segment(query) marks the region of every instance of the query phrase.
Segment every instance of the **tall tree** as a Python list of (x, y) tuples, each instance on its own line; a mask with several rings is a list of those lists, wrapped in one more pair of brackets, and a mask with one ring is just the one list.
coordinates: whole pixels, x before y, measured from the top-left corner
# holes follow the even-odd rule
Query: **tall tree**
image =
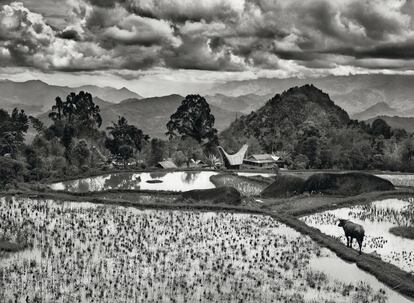
[[(149, 140), (149, 136), (144, 134), (142, 130), (138, 129), (136, 126), (128, 124), (128, 121), (123, 117), (119, 117), (118, 122), (112, 122), (113, 125), (107, 128), (109, 132), (109, 136), (105, 139), (105, 145), (109, 150), (112, 154), (125, 160), (124, 158), (131, 155), (131, 149), (141, 151), (144, 142)], [(130, 149), (126, 147), (127, 145)]]
[(184, 138), (186, 137), (190, 137), (194, 139), (199, 143), (213, 142), (217, 142), (217, 131), (214, 127), (215, 119), (211, 113), (209, 105), (205, 99), (199, 95), (188, 95), (182, 102), (175, 113), (171, 116), (169, 121), (166, 126), (168, 130), (166, 133), (171, 138), (180, 135)]
[[(76, 128), (78, 134), (84, 132), (88, 133), (92, 130), (101, 126), (102, 120), (99, 106), (94, 103), (92, 95), (89, 93), (81, 91), (79, 94), (71, 93), (67, 96), (65, 102), (62, 101), (60, 97), (57, 97), (53, 106), (52, 111), (48, 116), (55, 122), (54, 127), (65, 124), (69, 124)], [(65, 120), (65, 123), (61, 124), (60, 120)]]
[(55, 100), (55, 105), (52, 106), (52, 110), (49, 114), (48, 117), (55, 121), (57, 120), (61, 120), (62, 116), (63, 106), (64, 106), (63, 102), (60, 97), (56, 97)]

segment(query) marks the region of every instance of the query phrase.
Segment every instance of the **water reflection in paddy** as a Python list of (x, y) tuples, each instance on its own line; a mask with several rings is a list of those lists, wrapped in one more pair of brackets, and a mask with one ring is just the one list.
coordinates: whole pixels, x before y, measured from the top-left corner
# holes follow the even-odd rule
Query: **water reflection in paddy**
[[(155, 172), (131, 173), (116, 173), (93, 177), (51, 184), (50, 188), (54, 190), (64, 190), (72, 192), (77, 192), (100, 191), (115, 189), (142, 190), (153, 190), (157, 191), (161, 190), (170, 191), (186, 191), (196, 189), (204, 189), (215, 188), (214, 184), (210, 181), (210, 177), (219, 173), (212, 171), (188, 171), (166, 172), (159, 171)], [(262, 176), (267, 177), (273, 174), (263, 174), (251, 172), (239, 173), (244, 176)], [(153, 180), (162, 181), (158, 183), (147, 183)]]
[[(386, 200), (373, 202), (369, 204), (350, 207), (327, 211), (302, 218), (308, 225), (318, 228), (324, 233), (338, 238), (344, 243), (346, 243), (343, 229), (337, 226), (339, 218), (349, 219), (356, 223), (361, 224), (365, 230), (365, 236), (363, 246), (363, 252), (368, 253), (377, 253), (385, 261), (393, 264), (409, 272), (414, 271), (414, 240), (407, 239), (393, 235), (389, 231), (390, 227), (399, 226), (414, 225), (414, 205), (411, 200), (388, 199)], [(358, 246), (354, 240), (354, 242), (355, 248)]]
[[(352, 284), (341, 282), (342, 272), (332, 273), (316, 261), (326, 255), (320, 247), (308, 238), (268, 217), (254, 215), (171, 211), (143, 211), (132, 208), (96, 206), (92, 204), (55, 203), (49, 200), (0, 199), (0, 236), (15, 240), (17, 229), (21, 235), (26, 235), (29, 243), (33, 246), (32, 250), (10, 255), (0, 263), (0, 301), (8, 302), (10, 298), (19, 302), (38, 300), (45, 302), (113, 302), (120, 300), (124, 302), (241, 302), (324, 302), (331, 300), (335, 302), (410, 302), (375, 280), (369, 279), (357, 268), (352, 268), (354, 277)], [(333, 258), (330, 264), (334, 268), (338, 260)], [(354, 301), (361, 298), (365, 301)]]
[[(106, 175), (56, 183), (49, 186), (54, 190), (65, 190), (73, 192), (101, 191), (114, 189), (145, 190), (185, 191), (195, 189), (203, 189), (214, 188), (214, 185), (210, 181), (210, 176), (217, 174), (216, 172), (204, 171), (181, 171), (179, 172), (157, 172), (135, 173), (115, 173)], [(155, 180), (162, 181), (159, 183), (147, 183), (151, 180)]]

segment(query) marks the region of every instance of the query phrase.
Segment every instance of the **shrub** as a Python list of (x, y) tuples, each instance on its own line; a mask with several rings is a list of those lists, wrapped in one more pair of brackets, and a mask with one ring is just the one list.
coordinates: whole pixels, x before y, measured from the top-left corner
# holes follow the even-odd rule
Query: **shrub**
[(367, 192), (375, 191), (394, 190), (393, 184), (389, 181), (373, 175), (365, 173), (359, 173), (355, 172), (353, 173), (346, 173), (342, 174), (336, 173), (326, 173), (314, 174), (307, 179), (304, 185), (304, 190), (313, 193), (339, 194), (340, 195), (355, 195)]
[(17, 182), (21, 182), (24, 180), (25, 172), (24, 166), (22, 162), (6, 157), (0, 157), (0, 188), (4, 188), (7, 184), (11, 185), (13, 183)]
[(220, 187), (216, 188), (199, 190), (193, 190), (182, 193), (182, 198), (197, 201), (208, 201), (214, 204), (231, 204), (236, 205), (241, 203), (241, 196), (239, 192), (235, 188), (231, 187)]

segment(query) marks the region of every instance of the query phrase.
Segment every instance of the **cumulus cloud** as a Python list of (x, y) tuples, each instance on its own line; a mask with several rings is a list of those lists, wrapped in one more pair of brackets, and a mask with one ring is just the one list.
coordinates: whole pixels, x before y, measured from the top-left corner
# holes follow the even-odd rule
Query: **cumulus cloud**
[(178, 69), (191, 69), (238, 72), (244, 71), (273, 70), (280, 74), (291, 73), (302, 73), (307, 70), (340, 70), (342, 65), (347, 71), (350, 67), (373, 69), (377, 68), (402, 69), (411, 69), (414, 56), (414, 0), (343, 0), (339, 1), (325, 0), (304, 1), (300, 0), (213, 0), (205, 1), (183, 0), (59, 0), (65, 6), (60, 17), (64, 22), (55, 27), (56, 13), (45, 7), (51, 0), (39, 0), (32, 7), (28, 0), (23, 4), (10, 1), (0, 9), (0, 65), (5, 66), (29, 66), (45, 70), (143, 70), (153, 68)]
[(127, 44), (141, 44), (146, 45), (170, 43), (174, 46), (180, 46), (180, 39), (174, 36), (173, 30), (170, 24), (167, 21), (148, 18), (134, 15), (130, 15), (117, 24), (105, 29), (104, 36), (107, 38)]

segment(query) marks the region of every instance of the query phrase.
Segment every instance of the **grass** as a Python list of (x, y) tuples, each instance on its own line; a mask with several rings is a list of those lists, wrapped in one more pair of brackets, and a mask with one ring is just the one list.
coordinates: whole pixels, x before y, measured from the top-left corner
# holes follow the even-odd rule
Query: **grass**
[(393, 227), (389, 229), (389, 232), (397, 236), (409, 239), (414, 240), (414, 227), (412, 226), (399, 226), (397, 227)]
[(269, 182), (268, 178), (258, 177), (253, 177), (239, 176), (234, 174), (230, 174), (226, 173), (227, 174), (222, 174), (214, 175), (210, 177), (210, 181), (217, 187), (226, 186), (234, 187), (244, 196), (249, 197), (254, 196), (258, 196), (266, 186), (268, 186)]

